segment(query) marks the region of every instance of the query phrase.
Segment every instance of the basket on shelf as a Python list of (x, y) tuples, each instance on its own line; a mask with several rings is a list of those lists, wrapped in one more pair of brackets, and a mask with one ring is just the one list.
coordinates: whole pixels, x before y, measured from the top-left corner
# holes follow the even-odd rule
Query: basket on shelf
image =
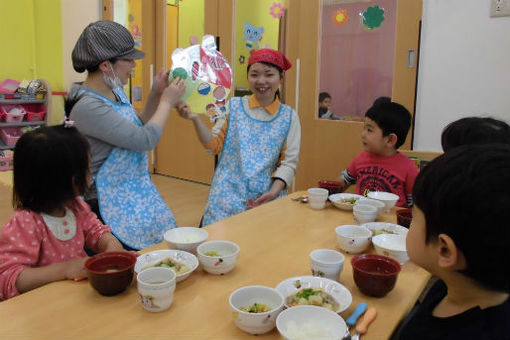
[(14, 169), (13, 168), (13, 156), (12, 152), (6, 151), (0, 151), (0, 171), (5, 171)]
[(33, 121), (43, 121), (46, 114), (46, 110), (45, 110), (43, 105), (41, 104), (23, 104), (23, 106), (26, 112), (26, 121), (32, 122)]
[(26, 112), (24, 108), (20, 105), (6, 104), (4, 105), (0, 105), (0, 115), (5, 122), (21, 122)]
[(0, 137), (7, 147), (14, 147), (17, 141), (21, 136), (24, 132), (18, 127), (6, 127), (1, 129), (0, 130)]

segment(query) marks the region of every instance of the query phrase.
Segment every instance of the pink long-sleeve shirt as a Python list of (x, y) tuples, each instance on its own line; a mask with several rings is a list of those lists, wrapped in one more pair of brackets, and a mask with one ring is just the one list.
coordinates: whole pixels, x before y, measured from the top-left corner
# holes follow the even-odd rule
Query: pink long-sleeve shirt
[(16, 281), (21, 272), (28, 267), (41, 267), (56, 263), (68, 261), (87, 256), (84, 250), (84, 245), (93, 250), (97, 250), (99, 238), (106, 233), (110, 233), (110, 227), (102, 224), (86, 203), (78, 198), (77, 203), (68, 207), (74, 214), (76, 221), (76, 232), (73, 237), (65, 241), (58, 239), (46, 224), (41, 214), (28, 210), (16, 210), (13, 215), (0, 231), (0, 301), (4, 300), (19, 294), (16, 285)]

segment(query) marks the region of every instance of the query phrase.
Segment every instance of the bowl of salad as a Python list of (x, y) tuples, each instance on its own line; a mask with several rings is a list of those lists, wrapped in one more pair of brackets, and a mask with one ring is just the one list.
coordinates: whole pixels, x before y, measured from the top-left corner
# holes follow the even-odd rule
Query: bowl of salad
[(199, 262), (196, 256), (188, 252), (179, 250), (156, 250), (138, 256), (134, 269), (137, 274), (146, 269), (153, 267), (166, 267), (172, 269), (176, 274), (176, 282), (180, 282), (188, 278), (191, 274), (198, 266)]
[(284, 303), (284, 298), (278, 291), (273, 288), (262, 286), (246, 286), (236, 290), (229, 296), (229, 302), (234, 323), (242, 330), (250, 334), (263, 334), (272, 330), (276, 325), (276, 318), (283, 309)]
[(339, 194), (334, 194), (329, 196), (328, 198), (332, 203), (334, 206), (340, 209), (345, 210), (352, 211), (354, 206), (358, 199), (362, 197), (361, 195), (349, 193), (337, 193)]

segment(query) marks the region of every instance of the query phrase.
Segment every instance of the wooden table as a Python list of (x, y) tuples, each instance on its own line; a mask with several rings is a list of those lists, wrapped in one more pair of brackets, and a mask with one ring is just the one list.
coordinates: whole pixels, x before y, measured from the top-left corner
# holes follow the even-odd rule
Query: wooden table
[[(353, 223), (352, 213), (342, 211), (330, 206), (323, 210), (312, 210), (308, 205), (290, 200), (302, 193), (296, 193), (206, 227), (210, 234), (210, 240), (226, 239), (236, 242), (241, 249), (235, 270), (223, 276), (216, 276), (205, 273), (200, 267), (186, 280), (177, 285), (173, 303), (169, 310), (159, 313), (149, 313), (142, 308), (135, 284), (122, 294), (112, 297), (102, 297), (86, 281), (80, 282), (65, 281), (53, 283), (0, 303), (0, 338), (13, 340), (26, 339), (110, 339), (183, 339), (204, 340), (281, 339), (276, 329), (265, 335), (253, 336), (240, 331), (233, 322), (228, 301), (230, 293), (240, 287), (248, 285), (264, 285), (274, 287), (283, 280), (295, 276), (310, 275), (309, 254), (313, 249), (322, 248), (338, 249), (334, 230), (336, 226)], [(409, 262), (404, 265), (393, 291), (383, 298), (371, 298), (363, 295), (354, 284), (350, 262), (351, 256), (347, 254), (340, 280), (353, 294), (353, 305), (341, 315), (346, 318), (357, 304), (364, 301), (378, 310), (378, 316), (363, 339), (388, 339), (419, 296), (430, 276), (426, 271)], [(381, 220), (395, 222), (394, 212), (382, 216)], [(150, 249), (165, 249), (166, 245), (160, 244)]]

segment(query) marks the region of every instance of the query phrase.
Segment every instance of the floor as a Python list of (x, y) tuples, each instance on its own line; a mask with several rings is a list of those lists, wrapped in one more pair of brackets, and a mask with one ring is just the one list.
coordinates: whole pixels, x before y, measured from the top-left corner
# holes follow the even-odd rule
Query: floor
[[(153, 175), (153, 180), (168, 206), (170, 207), (176, 219), (178, 226), (198, 226), (200, 222), (207, 199), (209, 186), (202, 184), (160, 175)], [(8, 173), (4, 172), (0, 178), (0, 228), (4, 225), (11, 215), (13, 211), (11, 202), (12, 196), (12, 192), (10, 182), (11, 180)]]

